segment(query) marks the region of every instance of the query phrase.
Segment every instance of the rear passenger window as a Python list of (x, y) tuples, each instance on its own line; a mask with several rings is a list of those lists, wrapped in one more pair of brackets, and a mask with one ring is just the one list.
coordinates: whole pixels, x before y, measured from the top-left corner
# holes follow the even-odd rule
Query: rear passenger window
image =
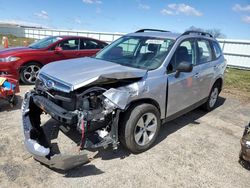
[(212, 60), (212, 53), (209, 41), (205, 40), (198, 40), (198, 64), (202, 64), (208, 62)]
[(220, 57), (222, 54), (221, 48), (220, 47), (218, 43), (216, 42), (212, 42), (213, 48), (215, 53), (215, 57), (216, 59)]
[(102, 46), (97, 42), (93, 40), (85, 39), (81, 39), (80, 48), (81, 50), (88, 49), (100, 49), (104, 47)]

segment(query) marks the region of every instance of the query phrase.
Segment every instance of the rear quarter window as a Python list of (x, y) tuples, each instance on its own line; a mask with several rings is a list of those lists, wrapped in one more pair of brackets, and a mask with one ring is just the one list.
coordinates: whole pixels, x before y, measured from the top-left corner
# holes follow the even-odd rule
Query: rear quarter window
[(210, 44), (208, 40), (204, 40), (202, 39), (197, 41), (198, 47), (198, 64), (202, 64), (207, 62), (212, 61), (213, 57), (212, 59), (212, 50)]
[(212, 44), (215, 56), (216, 60), (217, 59), (222, 55), (222, 51), (218, 43), (213, 41)]
[(105, 47), (105, 45), (101, 43), (94, 40), (86, 39), (81, 39), (80, 45), (80, 49), (83, 50), (97, 49), (101, 49)]

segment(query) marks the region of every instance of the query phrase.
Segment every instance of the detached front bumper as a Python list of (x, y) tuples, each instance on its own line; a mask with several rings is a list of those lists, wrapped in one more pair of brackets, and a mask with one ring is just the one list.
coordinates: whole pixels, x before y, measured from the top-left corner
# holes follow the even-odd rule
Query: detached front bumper
[(35, 159), (53, 168), (64, 170), (66, 170), (85, 163), (89, 162), (88, 152), (84, 150), (77, 152), (77, 154), (71, 154), (75, 152), (67, 154), (63, 154), (59, 151), (55, 152), (51, 143), (51, 139), (40, 125), (40, 115), (44, 112), (48, 113), (55, 119), (60, 122), (69, 123), (74, 123), (74, 121), (77, 121), (77, 117), (75, 114), (68, 112), (62, 108), (56, 105), (42, 96), (37, 95), (33, 92), (27, 92), (25, 96), (22, 107), (22, 119), (24, 135), (24, 144), (29, 153), (33, 155)]

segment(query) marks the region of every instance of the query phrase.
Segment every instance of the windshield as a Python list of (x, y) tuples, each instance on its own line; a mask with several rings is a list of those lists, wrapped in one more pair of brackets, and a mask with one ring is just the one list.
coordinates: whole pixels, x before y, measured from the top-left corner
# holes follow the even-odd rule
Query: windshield
[(60, 41), (58, 40), (62, 40), (62, 38), (60, 37), (47, 37), (45, 38), (40, 40), (28, 46), (31, 48), (38, 49), (40, 49), (45, 48), (49, 46), (55, 42)]
[(113, 62), (119, 64), (132, 67), (144, 69), (151, 70), (158, 68), (162, 63), (166, 57), (170, 50), (175, 40), (158, 38), (146, 37), (130, 36), (126, 36), (119, 39), (111, 44), (106, 48), (97, 54), (95, 58)]

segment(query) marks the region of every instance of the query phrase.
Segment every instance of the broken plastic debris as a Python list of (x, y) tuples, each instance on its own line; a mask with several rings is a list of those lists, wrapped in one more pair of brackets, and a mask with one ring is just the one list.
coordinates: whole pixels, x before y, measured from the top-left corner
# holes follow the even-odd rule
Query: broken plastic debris
[(28, 151), (35, 155), (42, 156), (43, 156), (43, 157), (48, 155), (50, 153), (50, 149), (48, 148), (46, 148), (38, 143), (38, 142), (32, 139), (29, 139), (25, 140), (25, 145)]
[(65, 154), (57, 154), (53, 156), (52, 155), (49, 161), (47, 158), (39, 156), (34, 156), (35, 159), (47, 165), (51, 168), (53, 168), (63, 170), (67, 170), (71, 169), (80, 165), (86, 164), (86, 163), (90, 162), (90, 160), (86, 151), (84, 150), (79, 153), (80, 154), (75, 155)]

